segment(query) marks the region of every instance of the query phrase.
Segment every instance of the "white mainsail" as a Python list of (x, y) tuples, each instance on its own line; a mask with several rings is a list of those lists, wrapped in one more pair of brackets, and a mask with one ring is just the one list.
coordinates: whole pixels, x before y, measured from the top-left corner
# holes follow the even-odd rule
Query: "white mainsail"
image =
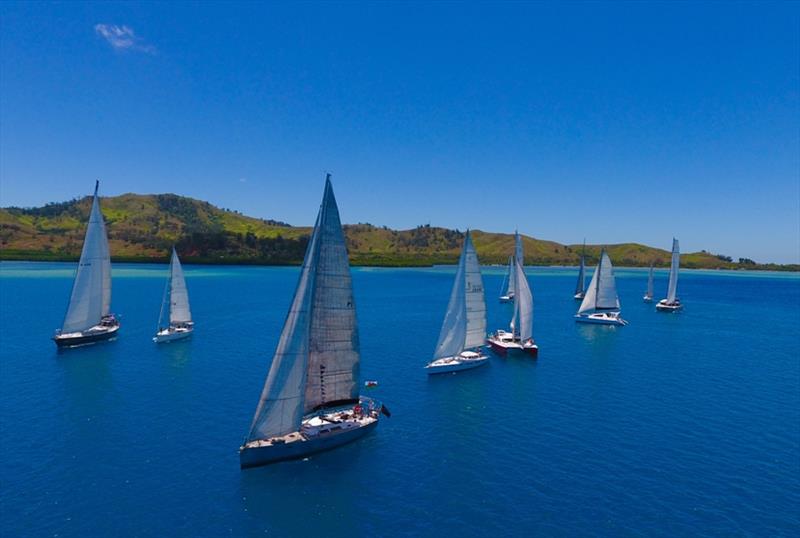
[(517, 261), (515, 269), (515, 276), (517, 291), (514, 297), (514, 319), (512, 322), (512, 328), (516, 325), (515, 321), (518, 320), (518, 330), (517, 334), (523, 342), (532, 337), (533, 309), (533, 299), (531, 290), (521, 262)]
[(171, 261), (170, 296), (170, 323), (175, 324), (191, 322), (192, 320), (187, 289), (181, 263), (175, 250), (173, 247)]
[(524, 256), (521, 238), (517, 231), (515, 231), (515, 245), (514, 254), (509, 257), (509, 262), (507, 278), (508, 286), (505, 295), (507, 297), (512, 297), (515, 293), (516, 289), (515, 272), (515, 260), (519, 260), (521, 265), (524, 267)]
[(652, 298), (654, 294), (654, 265), (655, 264), (651, 263), (649, 271), (648, 280), (647, 290), (646, 295), (648, 298)]
[(70, 301), (62, 327), (61, 332), (68, 333), (84, 331), (98, 324), (102, 317), (110, 313), (111, 293), (111, 271), (110, 256), (105, 224), (101, 213), (98, 194), (99, 180), (95, 187), (90, 215), (81, 255), (71, 294)]
[(521, 266), (524, 267), (524, 258), (523, 247), (521, 237), (515, 229), (515, 257), (518, 261)]
[(668, 303), (673, 303), (676, 301), (677, 293), (677, 287), (678, 275), (680, 260), (679, 243), (677, 239), (673, 238), (672, 255), (668, 288), (667, 299), (666, 297)]
[(620, 310), (620, 305), (616, 290), (615, 279), (613, 273), (613, 268), (610, 259), (604, 248), (601, 253), (601, 258), (595, 270), (589, 285), (586, 290), (586, 294), (578, 310), (578, 314), (583, 314), (591, 311), (600, 310)]
[(484, 343), (486, 332), (486, 310), (482, 280), (477, 254), (472, 243), (470, 232), (467, 231), (446, 315), (442, 325), (439, 338), (434, 355), (434, 359), (456, 356), (466, 349), (479, 346)]
[(248, 435), (248, 441), (284, 435), (299, 429), (304, 413), (326, 404), (358, 398), (359, 356), (359, 344), (348, 259), (337, 206), (328, 174), (323, 199), (313, 232), (308, 244), (297, 287)]

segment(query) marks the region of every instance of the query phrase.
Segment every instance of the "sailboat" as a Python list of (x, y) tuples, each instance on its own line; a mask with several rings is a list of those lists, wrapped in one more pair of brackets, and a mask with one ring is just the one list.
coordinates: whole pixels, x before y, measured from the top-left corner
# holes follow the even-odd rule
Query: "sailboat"
[(585, 242), (584, 245), (581, 256), (580, 260), (579, 271), (574, 297), (575, 300), (582, 300), (585, 295)]
[(675, 312), (683, 308), (683, 306), (677, 296), (677, 284), (680, 260), (679, 243), (677, 239), (673, 238), (671, 262), (667, 297), (659, 301), (656, 307), (657, 311), (668, 312)]
[(110, 309), (111, 297), (111, 263), (106, 229), (100, 208), (98, 194), (99, 180), (95, 187), (90, 215), (81, 255), (75, 276), (69, 304), (61, 329), (57, 330), (53, 338), (59, 348), (83, 345), (109, 339), (115, 336), (121, 325)]
[(359, 341), (348, 255), (329, 173), (326, 179), (323, 199), (305, 255), (297, 287), (247, 436), (239, 451), (241, 468), (263, 465), (283, 460), (301, 458), (351, 442), (370, 432), (377, 426), (381, 411), (388, 416), (388, 410), (368, 398), (359, 396)]
[(429, 374), (444, 373), (473, 368), (488, 363), (488, 356), (481, 352), (480, 346), (483, 344), (486, 332), (486, 308), (482, 281), (478, 259), (469, 231), (467, 231), (446, 315), (441, 330), (433, 361), (425, 367)]
[(646, 293), (643, 297), (643, 302), (652, 302), (654, 294), (654, 265), (652, 261), (649, 270), (647, 289)]
[(538, 347), (532, 338), (533, 306), (533, 297), (521, 263), (518, 258), (515, 264), (514, 278), (517, 291), (514, 296), (514, 311), (511, 323), (511, 331), (499, 330), (489, 336), (487, 342), (493, 351), (501, 355), (506, 355), (510, 352), (517, 353), (525, 353), (534, 357), (538, 356)]
[[(509, 302), (513, 301), (515, 293), (515, 279), (514, 277), (516, 260), (519, 260), (522, 266), (524, 267), (524, 258), (521, 238), (517, 231), (515, 231), (515, 250), (513, 255), (509, 257), (509, 262), (507, 275), (504, 279), (501, 289), (501, 295), (499, 298), (500, 302)], [(505, 293), (502, 292), (505, 288)]]
[(627, 322), (620, 317), (620, 303), (618, 298), (612, 264), (607, 252), (603, 249), (601, 253), (600, 260), (595, 270), (583, 300), (575, 317), (575, 322), (614, 325), (627, 325)]
[[(166, 284), (159, 318), (157, 334), (152, 339), (157, 343), (174, 341), (191, 336), (194, 327), (189, 304), (188, 292), (181, 264), (176, 251), (173, 246), (170, 264), (170, 274)], [(164, 323), (165, 306), (169, 301), (169, 318), (167, 327)]]

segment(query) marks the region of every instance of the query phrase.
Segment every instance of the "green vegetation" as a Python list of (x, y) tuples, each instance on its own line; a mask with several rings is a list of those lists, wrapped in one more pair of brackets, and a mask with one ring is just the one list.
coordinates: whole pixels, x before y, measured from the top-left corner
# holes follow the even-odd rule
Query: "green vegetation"
[[(295, 227), (283, 222), (246, 217), (237, 212), (218, 208), (206, 202), (171, 194), (149, 195), (126, 194), (102, 199), (103, 213), (106, 219), (112, 255), (115, 261), (145, 262), (167, 261), (170, 248), (175, 245), (185, 263), (256, 264), (284, 265), (302, 263), (311, 227)], [(90, 196), (65, 202), (48, 204), (39, 208), (0, 208), (0, 260), (76, 260), (79, 256), (91, 203)], [(401, 231), (360, 223), (344, 227), (352, 263), (358, 265), (385, 266), (420, 266), (457, 262), (464, 232), (426, 225)], [(527, 262), (538, 265), (577, 265), (582, 245), (566, 245), (525, 236), (523, 240)], [(799, 265), (758, 264), (747, 258), (740, 258), (738, 264), (727, 256), (702, 251), (682, 255), (682, 266), (692, 268), (800, 270)], [(638, 244), (606, 245), (613, 262), (619, 266), (647, 266), (652, 262), (661, 267), (669, 265), (670, 252)], [(513, 235), (473, 230), (473, 239), (482, 264), (506, 264), (513, 247)], [(586, 245), (587, 264), (597, 263), (601, 246)]]

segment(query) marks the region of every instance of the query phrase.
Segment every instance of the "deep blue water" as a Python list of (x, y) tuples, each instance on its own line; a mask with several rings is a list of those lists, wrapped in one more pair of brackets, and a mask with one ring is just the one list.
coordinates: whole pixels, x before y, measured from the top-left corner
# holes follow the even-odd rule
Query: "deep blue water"
[[(679, 289), (687, 309), (680, 315), (659, 314), (640, 300), (646, 284), (646, 271), (616, 270), (626, 327), (583, 326), (573, 323), (575, 269), (528, 268), (535, 299), (534, 335), (540, 347), (539, 360), (493, 358), (489, 366), (457, 375), (428, 377), (422, 369), (433, 351), (451, 287), (454, 269), (355, 269), (353, 274), (362, 344), (362, 376), (381, 383), (371, 394), (383, 400), (393, 413), (373, 434), (354, 444), (308, 459), (240, 472), (237, 449), (249, 425), (296, 282), (297, 268), (185, 267), (197, 329), (192, 341), (159, 346), (150, 342), (157, 320), (167, 266), (117, 265), (114, 270), (113, 307), (124, 323), (117, 341), (58, 353), (49, 338), (62, 319), (71, 285), (74, 264), (1, 263), (0, 268), (0, 517), (0, 536), (444, 536), (589, 536), (798, 536), (800, 522), (800, 277), (792, 275), (682, 271)], [(490, 329), (506, 327), (511, 307), (497, 303), (503, 268), (484, 270)], [(665, 293), (666, 275), (659, 273), (655, 295)]]

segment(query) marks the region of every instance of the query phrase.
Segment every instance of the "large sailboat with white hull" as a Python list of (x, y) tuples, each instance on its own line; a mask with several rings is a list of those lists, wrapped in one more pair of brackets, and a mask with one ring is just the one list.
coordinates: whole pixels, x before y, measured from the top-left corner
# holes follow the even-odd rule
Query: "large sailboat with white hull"
[(478, 258), (471, 239), (471, 233), (467, 231), (447, 310), (434, 355), (434, 359), (426, 367), (429, 374), (453, 372), (477, 367), (487, 363), (489, 357), (480, 350), (486, 334), (486, 309), (484, 291)]
[(627, 322), (620, 317), (621, 306), (618, 298), (612, 264), (607, 252), (603, 249), (601, 253), (600, 260), (595, 270), (583, 300), (575, 317), (576, 322), (611, 325), (627, 325)]
[(516, 291), (514, 298), (514, 311), (510, 326), (511, 331), (499, 330), (489, 336), (487, 342), (493, 351), (504, 356), (510, 353), (524, 353), (536, 357), (538, 353), (538, 347), (535, 343), (532, 336), (533, 330), (533, 300), (532, 293), (521, 263), (517, 261), (513, 275)]
[[(188, 292), (181, 264), (176, 251), (173, 246), (170, 264), (170, 272), (165, 289), (159, 319), (157, 332), (153, 339), (155, 343), (169, 342), (187, 338), (192, 335), (194, 327), (189, 302)], [(168, 320), (164, 319), (165, 311), (168, 312)]]
[(501, 295), (499, 298), (500, 302), (506, 303), (513, 301), (516, 290), (516, 282), (514, 277), (516, 261), (519, 260), (519, 262), (524, 268), (524, 258), (522, 242), (519, 233), (515, 230), (515, 245), (514, 254), (509, 257), (508, 271), (501, 287)]
[(53, 339), (58, 347), (71, 347), (89, 344), (115, 337), (120, 327), (120, 323), (111, 311), (111, 270), (110, 255), (105, 223), (100, 209), (98, 193), (99, 181), (97, 181), (95, 187), (89, 219), (81, 255), (73, 284), (70, 300), (62, 327), (54, 334)]
[(326, 178), (323, 200), (308, 244), (297, 287), (247, 436), (239, 451), (241, 468), (252, 467), (289, 459), (301, 458), (354, 441), (377, 427), (380, 412), (389, 413), (370, 399), (359, 396), (359, 341), (348, 254), (329, 174)]
[(646, 293), (643, 297), (643, 301), (649, 303), (653, 301), (654, 293), (654, 263), (651, 262), (650, 269), (649, 267), (648, 281)]
[(683, 306), (677, 296), (677, 287), (680, 258), (679, 243), (677, 239), (673, 238), (671, 262), (667, 297), (659, 301), (656, 306), (657, 311), (666, 312), (675, 312), (681, 310)]

